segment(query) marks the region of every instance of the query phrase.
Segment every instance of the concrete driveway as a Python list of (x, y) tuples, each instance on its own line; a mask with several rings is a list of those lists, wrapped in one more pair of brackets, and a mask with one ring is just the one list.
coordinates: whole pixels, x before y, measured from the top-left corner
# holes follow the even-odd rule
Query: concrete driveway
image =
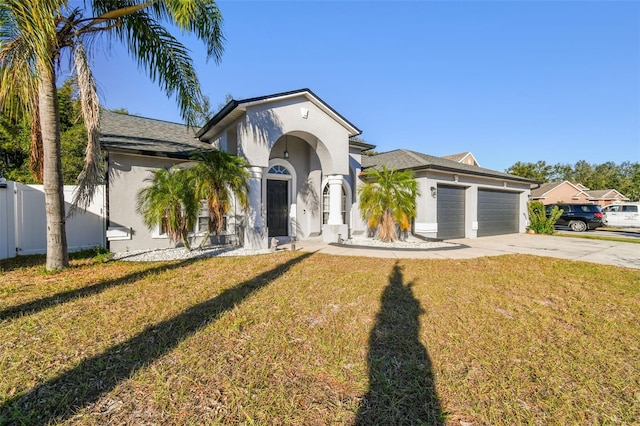
[(571, 260), (575, 260), (640, 269), (640, 244), (553, 236), (522, 234), (511, 234), (470, 239), (446, 240), (450, 247), (421, 250), (391, 249), (384, 249), (327, 244), (320, 241), (300, 241), (296, 243), (297, 247), (302, 250), (337, 255), (345, 255), (390, 258), (451, 259), (463, 259), (516, 253), (552, 257)]

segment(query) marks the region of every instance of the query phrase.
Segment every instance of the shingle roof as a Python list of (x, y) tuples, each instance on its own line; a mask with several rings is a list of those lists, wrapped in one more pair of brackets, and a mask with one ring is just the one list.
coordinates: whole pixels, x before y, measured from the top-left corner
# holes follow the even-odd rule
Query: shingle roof
[(616, 195), (621, 195), (624, 199), (628, 200), (628, 198), (615, 189), (606, 189), (602, 190), (589, 190), (588, 193), (589, 197), (595, 199), (617, 199)]
[(592, 190), (588, 191), (589, 196), (595, 198), (600, 198), (605, 196), (611, 192), (613, 191), (610, 189), (606, 189), (604, 190)]
[(531, 194), (532, 198), (536, 198), (541, 197), (546, 193), (550, 191), (565, 182), (563, 181), (560, 181), (556, 182), (549, 182), (543, 183), (537, 188), (531, 190)]
[(505, 179), (528, 183), (537, 183), (536, 181), (518, 176), (485, 168), (465, 164), (455, 161), (440, 157), (433, 156), (404, 149), (399, 149), (382, 153), (371, 156), (362, 156), (362, 164), (364, 168), (384, 165), (388, 168), (399, 169), (413, 169), (415, 170), (428, 169), (490, 177)]
[(595, 190), (590, 190), (582, 184), (569, 182), (570, 181), (557, 181), (555, 182), (549, 182), (541, 184), (538, 188), (532, 189), (531, 194), (532, 198), (542, 198), (547, 193), (559, 186), (566, 183), (572, 186), (576, 189), (576, 195), (582, 193), (590, 199), (617, 199), (616, 194), (620, 195), (626, 199), (626, 197), (615, 189)]
[(193, 129), (185, 125), (137, 116), (116, 113), (101, 109), (100, 120), (101, 144), (103, 148), (109, 151), (117, 151), (137, 153), (148, 155), (175, 158), (189, 158), (195, 152), (213, 149), (210, 145), (195, 138)]

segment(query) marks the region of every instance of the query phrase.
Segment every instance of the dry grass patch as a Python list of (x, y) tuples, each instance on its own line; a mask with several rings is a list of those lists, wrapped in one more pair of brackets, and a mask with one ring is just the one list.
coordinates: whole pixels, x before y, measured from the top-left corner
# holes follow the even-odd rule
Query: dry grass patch
[(519, 255), (459, 261), (368, 259), (297, 253), (280, 253), (246, 258), (223, 258), (157, 264), (74, 260), (72, 268), (58, 274), (46, 275), (38, 263), (16, 266), (0, 262), (0, 423), (124, 424), (459, 424), (459, 419), (479, 424), (632, 424), (640, 419), (640, 271), (585, 263)]

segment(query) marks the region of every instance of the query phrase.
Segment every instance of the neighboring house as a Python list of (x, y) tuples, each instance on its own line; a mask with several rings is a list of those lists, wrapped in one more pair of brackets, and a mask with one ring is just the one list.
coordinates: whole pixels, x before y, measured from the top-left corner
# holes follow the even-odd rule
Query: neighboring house
[(443, 158), (461, 163), (474, 166), (481, 166), (471, 152), (464, 152), (462, 153), (444, 156), (441, 158)]
[[(531, 180), (438, 157), (402, 150), (365, 157), (361, 153), (375, 147), (352, 138), (362, 132), (307, 88), (278, 94), (230, 102), (195, 134), (185, 126), (146, 118), (122, 115), (104, 111), (101, 116), (102, 145), (108, 155), (108, 184), (109, 228), (107, 234), (112, 251), (169, 247), (170, 243), (161, 229), (147, 230), (135, 208), (137, 191), (149, 184), (143, 180), (150, 176), (149, 170), (187, 162), (195, 151), (217, 149), (245, 158), (249, 172), (249, 209), (245, 213), (235, 209), (227, 220), (226, 236), (251, 249), (266, 248), (272, 236), (284, 241), (290, 238), (303, 239), (319, 235), (329, 243), (367, 230), (360, 215), (357, 196), (363, 168), (384, 164), (391, 168), (409, 168), (415, 171), (421, 188), (415, 230), (427, 236), (442, 238), (474, 237), (493, 234), (523, 232), (526, 227), (526, 208)], [(195, 237), (203, 230), (194, 229)]]
[(586, 192), (587, 188), (579, 184), (575, 184), (565, 180), (565, 181), (543, 183), (537, 188), (531, 189), (531, 199), (540, 201), (544, 204), (552, 204), (560, 202), (569, 203), (589, 203), (589, 194)]
[(585, 186), (579, 183), (574, 183), (566, 181), (542, 183), (538, 188), (531, 189), (531, 200), (540, 200), (544, 204), (552, 204), (560, 202), (571, 203), (588, 203), (597, 204), (604, 206), (617, 202), (630, 200), (615, 189), (597, 190), (590, 190)]
[(589, 200), (594, 203), (604, 206), (609, 205), (615, 203), (629, 201), (629, 198), (625, 196), (618, 191), (614, 189), (606, 189), (602, 190), (588, 190)]

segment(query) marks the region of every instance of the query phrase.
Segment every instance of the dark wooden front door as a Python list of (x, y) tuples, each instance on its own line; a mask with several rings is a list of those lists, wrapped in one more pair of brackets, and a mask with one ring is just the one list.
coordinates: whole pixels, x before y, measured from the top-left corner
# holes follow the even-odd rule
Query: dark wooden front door
[(288, 236), (288, 181), (284, 180), (267, 180), (267, 217), (268, 237), (281, 236)]

